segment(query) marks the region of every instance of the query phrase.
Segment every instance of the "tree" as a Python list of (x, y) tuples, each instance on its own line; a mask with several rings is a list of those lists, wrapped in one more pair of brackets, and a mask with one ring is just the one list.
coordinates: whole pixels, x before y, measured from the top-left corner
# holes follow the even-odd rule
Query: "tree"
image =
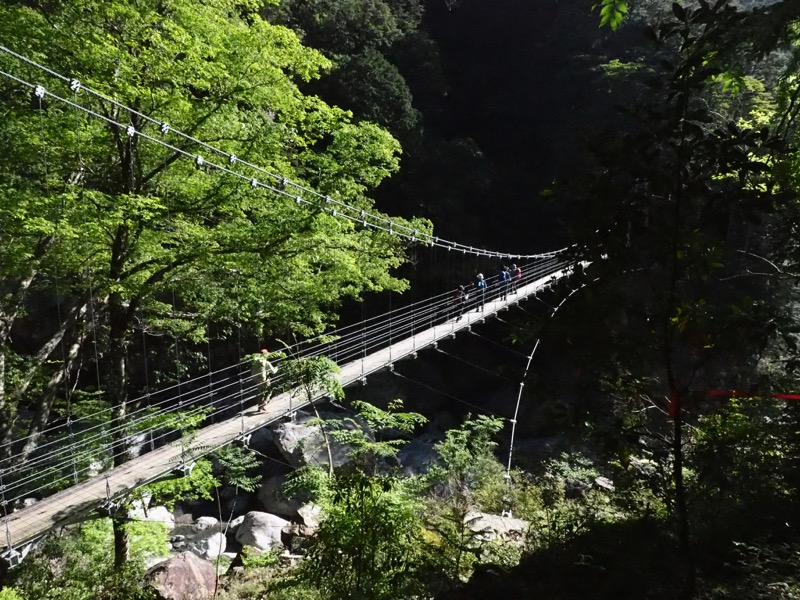
[(401, 439), (382, 439), (386, 433), (407, 434), (425, 420), (420, 414), (399, 412), (402, 404), (397, 400), (385, 411), (363, 402), (353, 403), (357, 413), (354, 417), (326, 420), (324, 427), (330, 437), (350, 447), (355, 466), (346, 472), (325, 472), (316, 466), (305, 467), (297, 472), (287, 484), (287, 493), (292, 494), (312, 492), (315, 502), (321, 506), (323, 518), (300, 569), (300, 580), (310, 583), (331, 599), (359, 598), (372, 599), (406, 598), (416, 595), (425, 585), (417, 576), (422, 558), (422, 523), (420, 517), (423, 507), (420, 489), (414, 478), (405, 478), (387, 469), (380, 469), (376, 460), (394, 457), (405, 442)]
[(480, 487), (501, 476), (502, 467), (493, 454), (496, 443), (493, 438), (502, 429), (502, 420), (481, 415), (475, 419), (468, 418), (460, 428), (447, 430), (444, 440), (435, 445), (441, 462), (430, 469), (426, 477), (426, 485), (434, 494), (427, 514), (428, 526), (441, 538), (439, 559), (443, 565), (444, 574), (452, 581), (458, 581), (470, 572), (481, 551), (479, 542), (469, 527), (469, 513), (476, 509), (476, 497)]
[[(192, 143), (171, 137), (173, 148), (150, 143), (140, 133), (159, 136), (158, 127), (136, 114), (78, 93), (74, 97), (108, 119), (132, 126), (137, 133), (130, 137), (126, 128), (84, 116), (50, 99), (31, 112), (29, 89), (4, 79), (8, 112), (2, 123), (3, 156), (9, 158), (0, 178), (10, 248), (2, 263), (4, 281), (11, 293), (3, 298), (0, 334), (0, 410), (4, 415), (1, 433), (9, 440), (14, 429), (41, 431), (60, 387), (71, 389), (82, 367), (94, 364), (93, 347), (97, 347), (104, 399), (112, 407), (115, 436), (108, 447), (116, 465), (126, 461), (125, 418), (129, 411), (131, 359), (141, 332), (168, 336), (190, 344), (205, 341), (209, 321), (228, 323), (237, 319), (263, 331), (317, 332), (333, 319), (332, 310), (344, 296), (358, 296), (363, 290), (402, 289), (406, 286), (387, 271), (403, 262), (404, 245), (393, 236), (359, 228), (326, 212), (323, 205), (306, 209), (284, 196), (275, 197), (181, 160), (181, 151), (198, 151)], [(135, 109), (230, 152), (360, 208), (372, 209), (367, 192), (397, 168), (398, 143), (375, 125), (353, 125), (346, 113), (301, 93), (296, 83), (316, 78), (329, 63), (321, 54), (301, 46), (294, 33), (261, 20), (254, 5), (225, 0), (203, 3), (180, 0), (166, 4), (152, 0), (136, 4), (100, 1), (64, 2), (31, 7), (21, 2), (0, 7), (0, 32), (6, 44)], [(12, 332), (30, 327), (44, 300), (55, 295), (62, 317), (49, 325), (39, 349), (31, 353), (11, 344)], [(40, 81), (41, 73), (4, 56), (3, 67), (32, 81)], [(29, 422), (15, 422), (20, 403), (31, 402), (36, 416)], [(124, 540), (120, 539), (116, 554), (124, 558)], [(36, 379), (49, 393), (32, 388)], [(65, 85), (59, 93), (72, 96)]]
[(712, 7), (702, 2), (694, 10), (673, 4), (674, 20), (654, 29), (663, 71), (650, 81), (651, 100), (626, 108), (630, 127), (600, 141), (602, 159), (594, 166), (595, 184), (589, 188), (589, 201), (575, 203), (583, 213), (571, 221), (583, 241), (579, 255), (592, 258), (589, 278), (599, 277), (587, 299), (612, 311), (603, 321), (591, 316), (606, 329), (605, 339), (592, 349), (609, 360), (603, 368), (616, 389), (618, 414), (626, 438), (657, 448), (670, 475), (666, 495), (673, 517), (683, 569), (684, 596), (692, 595), (695, 577), (685, 449), (693, 432), (685, 426), (708, 408), (702, 404), (705, 390), (754, 385), (759, 357), (782, 321), (783, 307), (772, 301), (781, 285), (777, 280), (753, 280), (752, 261), (769, 256), (775, 249), (769, 237), (757, 236), (774, 224), (773, 210), (792, 199), (792, 191), (782, 185), (776, 166), (785, 147), (782, 138), (757, 122), (754, 105), (730, 103), (720, 113), (718, 96), (733, 93), (724, 87), (728, 75), (762, 51), (759, 41), (747, 35), (764, 14), (739, 12), (723, 1)]

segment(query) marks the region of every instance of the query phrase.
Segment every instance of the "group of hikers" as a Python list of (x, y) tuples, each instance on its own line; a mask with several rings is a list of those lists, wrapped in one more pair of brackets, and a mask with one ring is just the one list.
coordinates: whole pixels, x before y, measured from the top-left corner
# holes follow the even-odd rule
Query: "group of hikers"
[[(478, 273), (475, 279), (468, 284), (459, 285), (454, 294), (452, 304), (454, 311), (458, 314), (457, 321), (461, 319), (468, 306), (475, 307), (475, 311), (483, 311), (489, 288), (489, 282), (484, 277), (482, 273)], [(506, 300), (509, 293), (516, 293), (522, 279), (522, 269), (513, 263), (510, 267), (504, 265), (492, 285), (497, 289), (496, 297), (501, 300)]]
[[(270, 353), (268, 349), (263, 349), (258, 353), (250, 355), (251, 379), (255, 386), (259, 412), (265, 412), (272, 394), (271, 376), (278, 372), (271, 359), (283, 357), (281, 352)], [(483, 311), (489, 291), (490, 282), (485, 279), (482, 273), (478, 273), (475, 279), (466, 285), (459, 285), (454, 294), (450, 307), (450, 317), (457, 315), (457, 321), (461, 320), (464, 313), (470, 308), (474, 307), (476, 311)], [(522, 269), (513, 263), (510, 267), (504, 265), (497, 277), (491, 279), (491, 284), (497, 299), (506, 300), (509, 294), (515, 294), (523, 278)]]

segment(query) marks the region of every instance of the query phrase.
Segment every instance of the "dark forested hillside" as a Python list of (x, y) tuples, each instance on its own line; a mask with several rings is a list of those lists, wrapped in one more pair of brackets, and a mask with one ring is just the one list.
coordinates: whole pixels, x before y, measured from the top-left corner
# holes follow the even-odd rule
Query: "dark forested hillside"
[[(796, 0), (180, 0), (25, 0), (0, 4), (0, 501), (6, 542), (0, 543), (0, 600), (264, 600), (396, 600), (414, 598), (800, 599), (800, 351), (799, 136), (800, 3)], [(385, 370), (343, 390), (331, 342), (357, 321), (426, 301), (443, 294), (410, 334), (446, 322), (453, 332), (401, 362), (389, 352)], [(11, 542), (14, 516), (86, 479), (97, 480), (170, 443), (181, 451), (168, 475), (113, 496), (107, 478), (104, 504), (77, 509), (67, 525), (17, 547)], [(533, 299), (481, 320), (484, 279), (490, 299), (514, 296), (517, 255), (556, 250), (569, 269)], [(242, 426), (221, 449), (196, 443), (200, 428), (239, 419)], [(397, 342), (394, 317), (346, 341), (366, 356), (367, 336)], [(244, 419), (264, 414), (279, 395), (289, 397), (288, 412), (245, 433)], [(219, 408), (224, 389), (235, 389), (236, 400)], [(455, 335), (466, 312), (476, 322)]]

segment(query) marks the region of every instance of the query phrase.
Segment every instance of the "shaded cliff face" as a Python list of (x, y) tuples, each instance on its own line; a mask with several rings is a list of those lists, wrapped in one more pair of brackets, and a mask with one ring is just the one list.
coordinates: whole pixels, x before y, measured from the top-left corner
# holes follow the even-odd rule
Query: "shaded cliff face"
[(567, 178), (580, 171), (584, 137), (608, 125), (615, 115), (607, 86), (602, 81), (598, 65), (623, 52), (639, 34), (635, 29), (614, 34), (598, 28), (598, 17), (584, 0), (463, 0), (450, 12), (443, 1), (428, 1), (425, 26), (439, 47), (448, 91), (441, 116), (426, 126), (437, 129), (445, 138), (472, 138), (490, 164), (493, 177), (482, 204), (473, 208), (487, 213), (484, 228), (493, 231), (492, 241), (518, 242), (529, 251), (551, 249), (563, 241), (558, 229), (559, 210), (539, 194), (557, 178)]

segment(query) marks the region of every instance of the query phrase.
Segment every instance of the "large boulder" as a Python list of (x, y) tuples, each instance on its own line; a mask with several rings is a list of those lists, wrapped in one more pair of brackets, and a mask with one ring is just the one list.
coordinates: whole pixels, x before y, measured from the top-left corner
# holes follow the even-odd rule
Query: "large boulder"
[(313, 536), (319, 527), (322, 515), (322, 509), (319, 505), (312, 503), (305, 504), (297, 511), (300, 518), (301, 531), (302, 535), (309, 537)]
[(236, 540), (243, 545), (252, 546), (263, 551), (282, 548), (282, 531), (289, 526), (290, 522), (270, 513), (251, 511), (245, 515), (243, 521), (238, 527), (236, 533)]
[[(285, 459), (295, 468), (310, 465), (328, 465), (329, 459), (327, 447), (319, 425), (314, 423), (315, 416), (299, 412), (296, 421), (281, 422), (274, 430), (274, 442)], [(351, 448), (335, 442), (328, 436), (334, 469), (349, 464), (352, 460), (350, 456)], [(341, 419), (341, 415), (330, 413), (321, 413), (321, 419)], [(358, 427), (354, 423), (350, 427)]]
[(170, 510), (163, 506), (157, 506), (146, 508), (140, 506), (130, 509), (128, 514), (130, 518), (138, 521), (155, 522), (164, 524), (167, 529), (172, 529), (175, 523), (175, 518)]
[(207, 560), (215, 560), (226, 551), (226, 535), (220, 531), (206, 530), (206, 534), (187, 542), (187, 546), (188, 550), (200, 557)]
[(465, 525), (483, 541), (493, 541), (498, 540), (521, 546), (524, 544), (529, 527), (529, 523), (522, 519), (474, 511), (469, 511), (465, 517)]
[(282, 493), (281, 489), (286, 481), (286, 475), (275, 475), (264, 480), (257, 493), (257, 497), (260, 505), (267, 512), (289, 518), (294, 518), (297, 514), (298, 509), (309, 499), (305, 498), (288, 498)]
[(226, 537), (224, 532), (226, 524), (211, 516), (201, 516), (194, 522), (177, 524), (171, 533), (171, 540), (173, 549), (184, 549), (192, 552), (202, 558), (211, 560), (216, 558), (226, 551)]
[(409, 476), (422, 475), (426, 474), (439, 458), (433, 442), (428, 442), (420, 440), (414, 439), (401, 448), (396, 457), (400, 464), (403, 474)]
[(159, 600), (209, 600), (213, 597), (216, 581), (214, 565), (190, 552), (183, 552), (153, 567), (147, 571), (146, 578), (147, 582), (157, 592)]

